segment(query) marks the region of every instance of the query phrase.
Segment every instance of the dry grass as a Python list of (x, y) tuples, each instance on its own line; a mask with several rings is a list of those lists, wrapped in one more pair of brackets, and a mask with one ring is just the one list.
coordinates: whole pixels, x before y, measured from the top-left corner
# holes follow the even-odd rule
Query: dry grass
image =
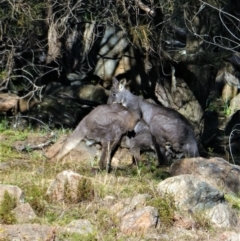
[[(140, 193), (149, 193), (154, 199), (150, 203), (154, 204), (160, 209), (156, 196), (156, 186), (160, 181), (168, 176), (166, 170), (156, 169), (154, 160), (148, 160), (148, 165), (142, 165), (139, 169), (132, 167), (121, 168), (113, 170), (111, 174), (104, 172), (94, 172), (92, 171), (90, 162), (65, 161), (64, 163), (49, 163), (44, 156), (44, 150), (37, 151), (19, 152), (13, 147), (15, 142), (27, 138), (29, 140), (37, 135), (40, 137), (47, 134), (42, 132), (36, 133), (31, 131), (21, 132), (15, 131), (13, 136), (11, 131), (4, 128), (0, 129), (0, 139), (5, 140), (0, 142), (0, 182), (19, 186), (25, 192), (25, 202), (29, 202), (35, 211), (38, 217), (34, 222), (51, 225), (64, 226), (76, 219), (88, 219), (94, 226), (95, 230), (94, 234), (84, 237), (84, 240), (139, 240), (137, 239), (131, 239), (121, 234), (119, 230), (119, 220), (114, 213), (108, 208), (116, 202), (126, 198), (132, 197)], [(46, 196), (46, 191), (50, 184), (57, 174), (64, 170), (70, 169), (86, 177), (86, 180), (91, 180), (93, 190), (95, 196), (77, 203), (67, 203), (54, 204), (49, 202)], [(147, 240), (173, 240), (170, 235), (176, 235), (176, 231), (173, 231), (170, 221), (165, 228), (161, 227), (161, 230), (156, 230), (157, 239), (153, 238), (145, 239)], [(80, 235), (62, 235), (58, 240), (81, 240)], [(109, 203), (103, 199), (107, 196), (113, 197), (113, 203)], [(199, 236), (204, 237), (208, 233), (204, 232)], [(172, 210), (168, 210), (168, 215), (172, 215)], [(165, 204), (169, 208), (174, 206)], [(188, 233), (182, 236), (189, 237)], [(211, 240), (209, 239), (199, 239), (194, 240)], [(167, 239), (165, 233), (163, 236), (162, 232), (167, 233)]]

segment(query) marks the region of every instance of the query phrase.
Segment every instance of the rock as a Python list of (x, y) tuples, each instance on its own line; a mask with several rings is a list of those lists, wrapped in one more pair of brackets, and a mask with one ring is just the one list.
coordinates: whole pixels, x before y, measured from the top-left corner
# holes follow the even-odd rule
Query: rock
[[(126, 53), (126, 48), (128, 45), (128, 41), (126, 35), (123, 30), (110, 25), (106, 26), (100, 45), (101, 47), (97, 56), (97, 60), (96, 65), (94, 69), (93, 74), (99, 76), (104, 82), (105, 88), (111, 84), (111, 78), (120, 74), (126, 73), (127, 71), (131, 70), (131, 65), (135, 57)], [(124, 62), (120, 65), (119, 62)], [(131, 57), (124, 57), (129, 56)]]
[(21, 241), (26, 240), (37, 241), (41, 240), (42, 241), (54, 241), (56, 237), (55, 228), (46, 225), (34, 224), (22, 224), (20, 225), (0, 225), (0, 231), (1, 229), (0, 236), (0, 240), (4, 240)]
[(115, 152), (113, 157), (112, 160), (112, 166), (115, 167), (123, 165), (131, 165), (133, 160), (133, 157), (129, 149), (125, 148), (118, 148), (116, 152)]
[(4, 195), (5, 191), (6, 191), (11, 195), (16, 198), (17, 205), (19, 205), (24, 202), (24, 195), (22, 190), (18, 187), (13, 185), (1, 184), (0, 185), (0, 203), (3, 199)]
[(231, 100), (229, 105), (230, 113), (233, 114), (238, 110), (240, 109), (240, 92), (239, 94), (232, 98), (232, 100)]
[(170, 107), (178, 111), (179, 112), (188, 119), (193, 125), (195, 132), (198, 135), (200, 132), (201, 127), (200, 126), (201, 122), (198, 120), (201, 120), (203, 116), (203, 112), (202, 108), (200, 104), (190, 89), (187, 84), (183, 79), (175, 78), (176, 83), (174, 84), (176, 85), (174, 91), (172, 88), (173, 82), (171, 86), (170, 87), (169, 80), (166, 80), (163, 85), (158, 82), (156, 84), (155, 89), (155, 93), (158, 100), (162, 105), (166, 107)]
[(115, 204), (110, 209), (116, 213), (118, 217), (122, 217), (129, 213), (138, 208), (143, 208), (146, 203), (147, 199), (150, 198), (150, 195), (146, 194), (139, 194), (135, 196), (134, 197), (125, 199)]
[(200, 180), (194, 176), (185, 174), (186, 175), (182, 175), (168, 178), (158, 184), (157, 189), (160, 195), (167, 193), (171, 193), (173, 196), (177, 206), (182, 209), (187, 210), (192, 209), (190, 210), (197, 209), (210, 208), (224, 201), (224, 197), (222, 192), (221, 192), (215, 188), (210, 186), (209, 184), (205, 182)]
[(190, 174), (204, 181), (217, 188), (219, 188), (225, 192), (229, 192), (237, 194), (240, 192), (240, 166), (233, 165), (221, 158), (215, 157), (216, 158), (207, 159), (200, 157), (196, 158), (187, 158), (180, 160), (175, 161), (172, 165), (170, 169), (170, 175), (175, 176), (185, 174)]
[(135, 235), (140, 236), (144, 234), (148, 229), (153, 228), (157, 226), (159, 217), (158, 212), (159, 211), (155, 208), (150, 206), (146, 206), (146, 207), (140, 209), (129, 213), (124, 216), (121, 221), (120, 228), (121, 232), (122, 232), (128, 235)]
[(101, 104), (103, 104), (107, 102), (108, 96), (109, 94), (107, 90), (105, 89), (100, 85), (97, 85), (85, 84), (78, 87), (73, 87), (74, 89), (78, 88), (76, 92), (76, 96), (81, 100), (86, 100), (95, 102)]
[[(66, 170), (60, 173), (59, 173), (55, 179), (51, 184), (48, 189), (46, 194), (52, 202), (58, 202), (62, 201), (71, 203), (75, 203), (79, 202), (83, 199), (86, 200), (86, 199), (90, 199), (94, 196), (93, 191), (91, 184), (91, 181), (82, 176), (81, 175), (70, 170)], [(85, 185), (84, 186), (83, 191), (81, 188), (81, 184)]]
[(14, 215), (18, 223), (26, 223), (36, 218), (37, 217), (35, 213), (29, 203), (24, 203), (26, 204), (22, 204), (15, 208), (12, 212)]
[(73, 233), (77, 233), (83, 235), (87, 235), (93, 233), (93, 227), (90, 221), (84, 219), (80, 219), (78, 220), (74, 220), (70, 223), (64, 228), (64, 232)]
[(232, 210), (225, 201), (223, 193), (217, 189), (211, 186), (207, 183), (191, 175), (187, 174), (177, 176), (168, 178), (163, 181), (159, 183), (157, 189), (160, 195), (163, 194), (168, 193), (172, 195), (176, 204), (180, 211), (187, 213), (199, 213), (199, 211), (204, 214), (204, 216), (210, 220), (212, 224), (218, 227), (229, 227), (234, 225), (236, 226), (238, 222), (238, 218), (237, 217)]
[(233, 231), (226, 231), (220, 235), (219, 240), (220, 241), (239, 241), (240, 239), (240, 233), (237, 233)]
[(235, 227), (238, 223), (238, 218), (236, 213), (225, 203), (221, 203), (217, 205), (210, 209), (205, 212), (206, 215), (211, 221), (216, 226), (222, 228), (226, 228)]
[(17, 95), (9, 93), (0, 93), (0, 112), (7, 112), (11, 110), (13, 112), (15, 112), (17, 108), (18, 100), (19, 102), (19, 97)]

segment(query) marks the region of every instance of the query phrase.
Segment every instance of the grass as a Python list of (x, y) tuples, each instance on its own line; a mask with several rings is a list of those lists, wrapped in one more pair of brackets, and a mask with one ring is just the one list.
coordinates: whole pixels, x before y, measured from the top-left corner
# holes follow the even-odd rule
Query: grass
[[(38, 217), (32, 222), (43, 224), (60, 226), (64, 226), (68, 224), (73, 220), (82, 219), (88, 219), (94, 227), (94, 233), (86, 235), (63, 233), (59, 234), (58, 240), (68, 240), (72, 241), (79, 240), (93, 241), (112, 240), (128, 240), (127, 236), (122, 235), (119, 229), (119, 218), (115, 213), (110, 210), (110, 206), (126, 198), (131, 198), (138, 194), (150, 194), (151, 198), (147, 201), (146, 205), (151, 205), (158, 209), (162, 225), (165, 225), (165, 230), (170, 230), (173, 224), (173, 216), (176, 209), (174, 202), (170, 195), (160, 197), (157, 193), (156, 188), (158, 183), (168, 177), (169, 173), (164, 169), (156, 168), (156, 161), (152, 158), (145, 158), (146, 162), (140, 164), (139, 167), (126, 167), (119, 169), (114, 169), (109, 175), (105, 172), (92, 172), (90, 161), (82, 162), (74, 162), (70, 160), (57, 164), (48, 162), (44, 156), (42, 150), (19, 152), (13, 147), (17, 141), (29, 141), (33, 137), (41, 137), (50, 134), (42, 131), (37, 133), (30, 129), (25, 131), (13, 131), (9, 129), (7, 123), (4, 122), (0, 124), (0, 138), (4, 138), (4, 142), (0, 142), (0, 155), (1, 159), (0, 163), (11, 163), (10, 168), (0, 169), (0, 182), (19, 186), (23, 190), (26, 202), (30, 203)], [(84, 177), (78, 186), (78, 200), (72, 200), (67, 190), (65, 194), (66, 201), (59, 203), (51, 203), (46, 195), (47, 189), (56, 176), (56, 175), (65, 170), (71, 170), (78, 173)], [(7, 207), (5, 201), (2, 205), (4, 207), (0, 213), (2, 217), (1, 223), (15, 223), (14, 217), (9, 217), (3, 216), (15, 206)], [(206, 227), (208, 223), (199, 216), (198, 224)], [(103, 199), (107, 196), (111, 196), (114, 201), (110, 204)], [(64, 130), (56, 131), (57, 135), (61, 135)], [(5, 198), (9, 201), (9, 196)]]
[(14, 224), (16, 223), (16, 219), (13, 213), (10, 212), (16, 207), (16, 198), (14, 197), (6, 191), (5, 190), (3, 197), (3, 199), (0, 204), (0, 223), (5, 224)]

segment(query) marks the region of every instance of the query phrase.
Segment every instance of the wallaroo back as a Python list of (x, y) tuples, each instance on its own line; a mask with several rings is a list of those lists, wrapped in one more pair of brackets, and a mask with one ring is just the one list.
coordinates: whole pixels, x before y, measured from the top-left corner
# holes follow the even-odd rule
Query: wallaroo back
[(113, 78), (113, 85), (111, 89), (109, 98), (107, 103), (119, 103), (131, 110), (141, 117), (146, 122), (149, 127), (151, 133), (155, 144), (155, 149), (157, 153), (159, 161), (166, 163), (167, 160), (165, 155), (166, 151), (165, 144), (170, 143), (174, 151), (178, 152), (182, 152), (186, 157), (194, 157), (199, 155), (197, 143), (193, 128), (189, 121), (182, 115), (173, 109), (157, 105), (146, 101), (140, 97), (133, 95), (130, 91), (125, 88), (125, 82), (123, 81), (119, 82), (116, 78)]
[(57, 154), (50, 159), (60, 160), (69, 152), (80, 142), (84, 139), (93, 140), (101, 144), (102, 146), (102, 153), (100, 158), (99, 165), (100, 169), (108, 168), (106, 169), (110, 172), (111, 160), (111, 156), (113, 151), (120, 141), (122, 136), (127, 132), (133, 130), (136, 124), (139, 120), (139, 116), (134, 112), (119, 104), (113, 104), (109, 105), (101, 105), (97, 107), (86, 116), (78, 125), (71, 135), (67, 139), (63, 146)]

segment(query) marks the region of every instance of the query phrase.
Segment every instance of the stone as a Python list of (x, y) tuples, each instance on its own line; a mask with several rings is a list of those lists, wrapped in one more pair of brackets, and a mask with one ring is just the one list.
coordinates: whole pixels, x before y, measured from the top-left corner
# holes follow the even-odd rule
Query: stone
[(237, 213), (236, 213), (225, 203), (221, 203), (210, 209), (205, 212), (206, 215), (211, 221), (216, 226), (220, 228), (228, 228), (235, 227), (238, 223), (238, 218)]
[(238, 110), (240, 109), (240, 92), (238, 95), (234, 96), (230, 102), (229, 107), (231, 114), (233, 114)]
[[(83, 194), (78, 192), (79, 184), (84, 177), (79, 174), (74, 172), (70, 170), (65, 170), (57, 175), (55, 179), (51, 184), (48, 189), (46, 194), (52, 202), (59, 202), (63, 201), (64, 202), (77, 203), (82, 198), (78, 195), (82, 195)], [(91, 192), (87, 194), (91, 195)]]
[(146, 194), (139, 194), (131, 198), (128, 198), (114, 204), (110, 209), (116, 213), (118, 217), (122, 217), (129, 213), (138, 208), (143, 208), (146, 203), (147, 199), (150, 198), (150, 195)]
[(221, 241), (239, 241), (240, 239), (240, 233), (238, 232), (239, 233), (232, 231), (226, 231), (224, 232), (220, 235), (220, 236), (218, 240)]
[(93, 233), (93, 227), (89, 220), (81, 219), (77, 220), (74, 220), (70, 223), (64, 228), (64, 232), (73, 233), (77, 233), (83, 235), (87, 235)]
[(208, 183), (201, 180), (191, 175), (187, 174), (177, 176), (168, 178), (163, 181), (159, 183), (157, 189), (160, 195), (168, 193), (170, 195), (172, 195), (176, 205), (179, 210), (187, 214), (191, 213), (194, 214), (202, 213), (214, 226), (227, 228), (232, 227), (237, 225), (239, 221), (238, 217), (225, 200), (223, 193), (214, 187), (210, 186)]
[(19, 205), (24, 202), (24, 195), (22, 190), (17, 186), (4, 184), (0, 184), (0, 202), (2, 202), (4, 195), (5, 191), (6, 191), (11, 195), (16, 198), (17, 205)]
[(168, 178), (158, 184), (157, 189), (160, 195), (168, 193), (172, 194), (176, 204), (176, 206), (186, 211), (195, 209), (200, 210), (204, 208), (210, 208), (224, 201), (224, 196), (222, 192), (215, 188), (211, 186), (207, 183), (191, 175), (186, 174), (182, 175)]
[(151, 228), (155, 228), (157, 226), (159, 218), (158, 211), (156, 208), (150, 206), (146, 206), (138, 210), (133, 211), (125, 215), (121, 220), (120, 228), (121, 232), (126, 233), (124, 234), (131, 235), (140, 236), (146, 233), (147, 230)]
[(0, 231), (1, 229), (0, 236), (0, 240), (4, 240), (21, 241), (25, 240), (28, 241), (28, 240), (35, 241), (51, 241), (56, 240), (56, 233), (55, 228), (50, 226), (37, 224), (23, 224), (19, 225), (0, 225)]
[(240, 191), (240, 166), (233, 165), (221, 158), (217, 157), (207, 159), (200, 157), (195, 158), (187, 158), (175, 161), (170, 168), (170, 172), (171, 176), (176, 176), (184, 174), (190, 174), (196, 177), (201, 180), (206, 182), (210, 185), (220, 189), (225, 193), (228, 192), (235, 194), (238, 194)]
[(37, 216), (32, 208), (29, 203), (24, 203), (26, 204), (22, 204), (18, 206), (13, 210), (12, 211), (12, 212), (14, 215), (18, 223), (26, 223), (37, 218)]

